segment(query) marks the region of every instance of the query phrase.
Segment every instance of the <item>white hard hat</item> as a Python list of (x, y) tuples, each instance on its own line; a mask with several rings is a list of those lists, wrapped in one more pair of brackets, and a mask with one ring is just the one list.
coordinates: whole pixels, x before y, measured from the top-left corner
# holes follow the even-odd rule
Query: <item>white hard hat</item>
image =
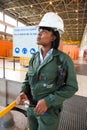
[(49, 27), (54, 28), (58, 31), (59, 31), (60, 34), (64, 32), (64, 24), (62, 18), (55, 13), (53, 12), (49, 12), (45, 14), (41, 20), (39, 24), (39, 27)]

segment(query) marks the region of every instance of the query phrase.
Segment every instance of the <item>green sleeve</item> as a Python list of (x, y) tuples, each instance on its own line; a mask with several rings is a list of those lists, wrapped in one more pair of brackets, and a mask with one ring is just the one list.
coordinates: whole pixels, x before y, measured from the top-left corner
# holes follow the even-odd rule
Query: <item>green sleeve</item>
[(78, 89), (78, 85), (76, 77), (76, 74), (73, 62), (72, 61), (69, 56), (65, 57), (67, 58), (66, 62), (67, 74), (66, 82), (64, 86), (62, 87), (60, 87), (60, 89), (55, 91), (54, 93), (50, 94), (46, 97), (45, 98), (46, 103), (48, 107), (62, 105), (65, 99), (66, 100), (68, 98), (72, 97)]
[(32, 98), (31, 91), (29, 83), (28, 73), (27, 71), (24, 82), (23, 83), (21, 92), (24, 92), (30, 100)]
[[(27, 71), (24, 82), (23, 83), (21, 92), (23, 92), (27, 95), (29, 99), (32, 98), (31, 89), (30, 90), (29, 78), (28, 73)], [(35, 55), (33, 55), (29, 62), (29, 67), (30, 65), (30, 63), (31, 65), (34, 58)]]

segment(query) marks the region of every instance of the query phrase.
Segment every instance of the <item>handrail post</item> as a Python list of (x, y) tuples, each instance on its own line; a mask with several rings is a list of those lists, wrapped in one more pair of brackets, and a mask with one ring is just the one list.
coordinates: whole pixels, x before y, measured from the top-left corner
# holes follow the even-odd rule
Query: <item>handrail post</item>
[(13, 58), (13, 69), (15, 72), (15, 58)]
[(5, 78), (5, 58), (3, 56), (3, 78)]

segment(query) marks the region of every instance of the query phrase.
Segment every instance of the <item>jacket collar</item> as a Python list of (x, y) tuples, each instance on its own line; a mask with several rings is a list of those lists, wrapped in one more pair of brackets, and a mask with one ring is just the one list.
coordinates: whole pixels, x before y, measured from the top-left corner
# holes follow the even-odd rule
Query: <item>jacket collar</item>
[[(58, 50), (53, 50), (52, 54), (47, 57), (42, 64), (40, 64), (37, 70), (39, 73), (39, 71), (44, 65), (49, 63), (53, 58), (54, 57), (60, 55), (60, 51)], [(37, 58), (39, 56), (39, 52), (37, 52), (36, 55)]]

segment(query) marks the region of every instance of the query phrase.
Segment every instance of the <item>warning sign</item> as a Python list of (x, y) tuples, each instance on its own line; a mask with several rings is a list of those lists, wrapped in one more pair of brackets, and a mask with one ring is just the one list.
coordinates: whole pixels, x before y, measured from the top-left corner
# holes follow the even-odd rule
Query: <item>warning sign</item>
[(28, 26), (30, 27), (25, 26), (27, 27), (20, 27), (14, 28), (13, 37), (13, 56), (24, 57), (29, 57), (29, 59), (32, 55), (32, 54), (36, 52), (38, 48), (38, 46), (36, 42), (37, 35), (38, 31), (38, 28), (34, 26)]

